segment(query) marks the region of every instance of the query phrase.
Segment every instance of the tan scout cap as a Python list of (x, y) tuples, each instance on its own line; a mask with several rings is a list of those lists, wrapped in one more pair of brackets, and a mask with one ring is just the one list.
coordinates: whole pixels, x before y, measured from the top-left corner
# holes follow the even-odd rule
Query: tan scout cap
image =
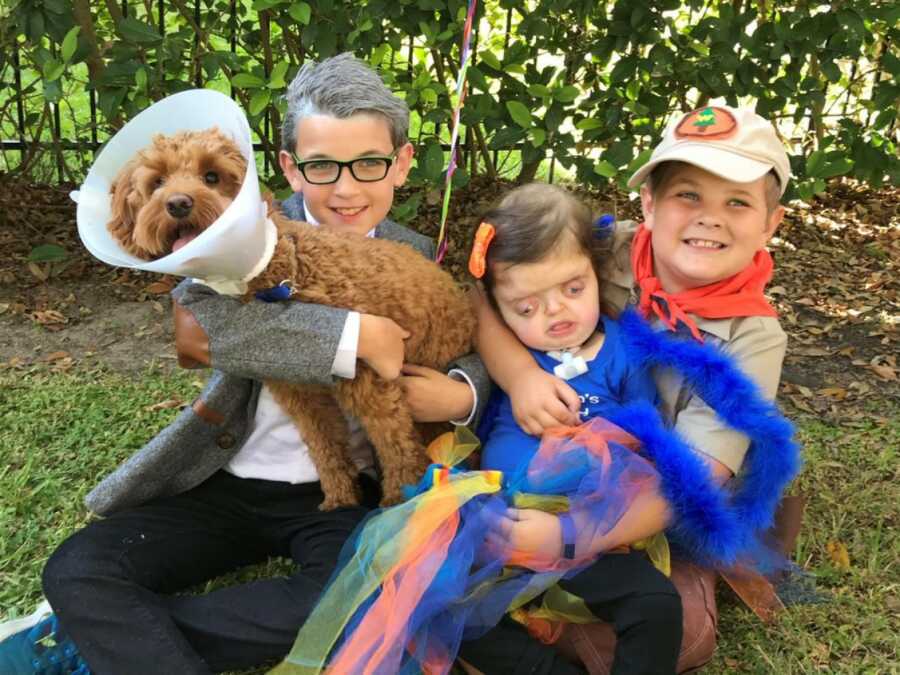
[(635, 188), (643, 182), (655, 166), (665, 161), (679, 161), (691, 164), (734, 182), (753, 182), (773, 169), (779, 180), (782, 196), (785, 191), (790, 174), (789, 160), (782, 144), (770, 122), (749, 109), (724, 106), (708, 106), (685, 114), (667, 127), (663, 139), (654, 150), (649, 161), (633, 174), (628, 183), (629, 187)]

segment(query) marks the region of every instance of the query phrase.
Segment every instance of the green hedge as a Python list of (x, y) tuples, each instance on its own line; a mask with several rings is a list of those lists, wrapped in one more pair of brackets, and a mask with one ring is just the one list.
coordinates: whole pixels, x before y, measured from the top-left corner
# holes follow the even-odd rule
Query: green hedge
[[(549, 158), (583, 185), (620, 182), (646, 157), (671, 112), (720, 100), (733, 104), (756, 103), (757, 111), (775, 120), (793, 151), (794, 194), (807, 198), (825, 189), (827, 179), (847, 175), (875, 185), (900, 182), (898, 143), (900, 5), (872, 1), (774, 3), (770, 0), (718, 0), (646, 3), (582, 0), (490, 0), (479, 4), (474, 58), (462, 120), (465, 126), (460, 183), (474, 172), (531, 180)], [(4, 149), (6, 168), (37, 178), (54, 174), (77, 181), (89, 166), (92, 154), (67, 147), (64, 141), (88, 142), (95, 133), (100, 143), (124, 121), (156, 99), (191, 86), (209, 86), (234, 94), (248, 112), (270, 167), (277, 153), (277, 130), (282, 108), (278, 95), (303, 61), (350, 49), (376, 66), (413, 109), (418, 165), (412, 177), (416, 184), (438, 185), (443, 169), (466, 3), (461, 0), (196, 0), (91, 3), (86, 0), (20, 0), (0, 18), (0, 130), (4, 139), (19, 140), (19, 105), (21, 101), (25, 142), (44, 141), (22, 153)], [(93, 119), (88, 91), (96, 92), (97, 111)]]

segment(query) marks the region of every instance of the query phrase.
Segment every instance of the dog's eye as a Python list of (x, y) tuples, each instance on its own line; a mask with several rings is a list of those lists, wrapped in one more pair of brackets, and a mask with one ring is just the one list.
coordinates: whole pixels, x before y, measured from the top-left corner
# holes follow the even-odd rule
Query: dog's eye
[(211, 185), (219, 183), (219, 174), (213, 171), (210, 171), (205, 174), (204, 179), (206, 183)]
[(154, 191), (158, 189), (163, 186), (164, 182), (164, 178), (162, 177), (157, 177), (152, 183), (152, 188)]

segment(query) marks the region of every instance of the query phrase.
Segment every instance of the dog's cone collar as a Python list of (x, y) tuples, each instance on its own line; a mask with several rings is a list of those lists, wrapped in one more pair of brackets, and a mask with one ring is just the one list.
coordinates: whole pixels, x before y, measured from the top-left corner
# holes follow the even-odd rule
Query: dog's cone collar
[[(96, 159), (79, 191), (72, 196), (77, 202), (77, 221), (79, 234), (87, 249), (97, 258), (111, 265), (198, 278), (210, 282), (235, 282), (239, 286), (264, 268), (272, 254), (276, 237), (275, 226), (266, 217), (266, 206), (261, 198), (253, 152), (251, 131), (243, 110), (228, 97), (215, 91), (199, 89), (182, 92), (163, 99), (142, 112), (121, 129), (105, 146)], [(111, 186), (120, 169), (140, 150), (150, 145), (153, 135), (205, 129), (215, 127), (234, 140), (247, 160), (246, 176), (238, 195), (224, 213), (209, 228), (178, 250), (155, 261), (142, 260), (125, 251), (108, 231), (106, 225), (111, 217)]]

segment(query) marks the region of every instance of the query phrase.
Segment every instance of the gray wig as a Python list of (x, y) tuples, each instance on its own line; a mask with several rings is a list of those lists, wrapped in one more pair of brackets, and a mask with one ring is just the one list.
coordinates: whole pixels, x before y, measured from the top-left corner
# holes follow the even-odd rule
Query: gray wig
[(381, 115), (387, 122), (394, 148), (399, 148), (408, 141), (409, 111), (407, 104), (391, 92), (376, 72), (364, 62), (356, 59), (351, 53), (347, 52), (318, 62), (307, 61), (300, 69), (288, 88), (285, 97), (287, 108), (282, 127), (282, 148), (289, 152), (295, 150), (297, 141), (296, 132), (298, 123), (307, 116), (320, 115), (343, 119), (362, 113)]

